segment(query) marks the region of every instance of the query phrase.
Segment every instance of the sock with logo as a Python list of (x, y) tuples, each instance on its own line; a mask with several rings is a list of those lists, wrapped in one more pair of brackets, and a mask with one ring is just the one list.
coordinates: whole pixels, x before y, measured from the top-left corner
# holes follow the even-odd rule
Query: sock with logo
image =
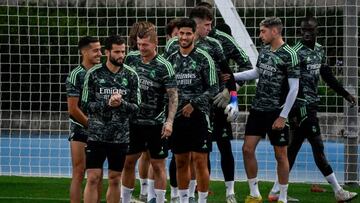
[(144, 179), (140, 178), (140, 188), (141, 186), (140, 190), (140, 194), (143, 195), (147, 195), (148, 190), (148, 186), (147, 179)]
[(189, 201), (189, 190), (187, 189), (180, 189), (179, 192), (180, 199), (180, 203), (188, 203)]
[(258, 187), (258, 179), (255, 177), (256, 178), (248, 179), (248, 182), (250, 190), (250, 195), (254, 197), (259, 197), (260, 195), (260, 193)]
[(225, 181), (226, 191), (226, 196), (233, 195), (234, 193), (234, 181)]
[(331, 174), (325, 177), (328, 182), (331, 186), (333, 190), (335, 193), (341, 189), (341, 186), (340, 186), (334, 173), (331, 173)]

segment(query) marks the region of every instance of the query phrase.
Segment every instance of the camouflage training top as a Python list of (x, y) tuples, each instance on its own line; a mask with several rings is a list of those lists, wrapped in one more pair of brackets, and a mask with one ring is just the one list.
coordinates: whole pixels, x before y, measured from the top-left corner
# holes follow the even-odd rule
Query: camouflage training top
[[(81, 104), (81, 99), (83, 88), (84, 81), (85, 77), (87, 71), (85, 67), (81, 65), (80, 65), (71, 71), (66, 80), (66, 85), (67, 97), (75, 97), (79, 98), (78, 106), (82, 111)], [(70, 127), (71, 133), (75, 133), (86, 134), (87, 132), (82, 124), (73, 117), (70, 114), (69, 118), (70, 122)]]
[(237, 43), (234, 38), (226, 33), (214, 28), (213, 28), (209, 34), (209, 36), (218, 40), (221, 44), (227, 61), (231, 59), (235, 61), (239, 67), (241, 71), (252, 69), (252, 66), (248, 56), (247, 55)]
[(305, 103), (308, 104), (314, 104), (319, 102), (318, 93), (318, 84), (320, 77), (320, 69), (322, 65), (326, 63), (326, 58), (324, 48), (320, 44), (316, 43), (314, 49), (309, 48), (302, 43), (303, 42), (299, 42), (292, 48), (297, 52), (299, 56), (300, 64), (300, 72), (301, 78), (299, 87), (299, 91), (298, 98), (295, 104), (297, 106)]
[(256, 90), (255, 96), (252, 102), (252, 109), (260, 111), (275, 111), (280, 109), (284, 103), (288, 92), (288, 78), (299, 78), (300, 73), (299, 66), (299, 62), (298, 57), (296, 53), (288, 44), (284, 43), (282, 46), (275, 51), (271, 51), (269, 45), (262, 48), (262, 50), (260, 51), (257, 63), (257, 67), (259, 74), (259, 80), (257, 85)]
[(157, 54), (150, 62), (146, 64), (142, 62), (141, 56), (139, 51), (129, 52), (125, 60), (125, 63), (134, 69), (135, 69), (138, 74), (140, 82), (140, 86), (141, 94), (142, 101), (140, 106), (139, 113), (130, 121), (133, 123), (143, 125), (155, 125), (165, 123), (167, 109), (168, 99), (166, 89), (171, 88), (176, 88), (176, 84), (175, 73), (171, 64), (163, 57)]
[[(94, 141), (112, 143), (129, 143), (129, 118), (138, 111), (141, 100), (139, 85), (139, 80), (136, 72), (130, 67), (124, 64), (120, 71), (116, 73), (110, 71), (105, 64), (101, 65), (90, 69), (86, 75), (85, 80), (82, 98), (82, 104), (88, 115), (89, 119), (89, 124), (88, 129), (89, 133), (88, 137), (88, 141)], [(108, 105), (108, 100), (113, 93), (120, 93), (122, 96), (122, 101), (119, 107), (113, 108)]]
[[(220, 65), (222, 61), (226, 61), (226, 57), (225, 57), (223, 49), (219, 41), (211, 37), (205, 36), (207, 37), (199, 38), (195, 41), (195, 45), (201, 49), (205, 51), (211, 56), (215, 63), (216, 67), (216, 68), (220, 70), (219, 63)], [(173, 53), (179, 50), (180, 45), (179, 44), (179, 39), (176, 35), (176, 37), (171, 38), (167, 43), (165, 48), (164, 55), (165, 58), (169, 56)]]
[(176, 78), (178, 91), (178, 95), (179, 101), (178, 110), (176, 116), (178, 116), (181, 114), (181, 110), (186, 104), (191, 103), (192, 106), (197, 109), (208, 115), (209, 115), (210, 101), (213, 96), (218, 92), (218, 84), (216, 75), (215, 66), (214, 62), (210, 56), (207, 52), (199, 48), (195, 47), (186, 57), (182, 55), (179, 50), (173, 53), (168, 57), (168, 61), (172, 64), (175, 71)]

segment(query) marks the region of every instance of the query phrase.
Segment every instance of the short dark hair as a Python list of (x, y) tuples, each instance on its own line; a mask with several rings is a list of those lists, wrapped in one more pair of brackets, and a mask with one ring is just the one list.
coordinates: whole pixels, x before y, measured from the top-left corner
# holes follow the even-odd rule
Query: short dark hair
[(260, 22), (260, 26), (263, 26), (269, 28), (277, 27), (280, 33), (282, 32), (283, 26), (281, 19), (277, 17), (268, 17), (266, 18)]
[(318, 24), (317, 19), (315, 17), (311, 16), (307, 16), (300, 22), (303, 23), (310, 22), (314, 22), (317, 27)]
[(88, 46), (90, 43), (94, 43), (99, 42), (99, 39), (95, 37), (91, 36), (85, 36), (81, 38), (78, 43), (78, 48), (79, 50), (83, 49), (83, 48)]
[(193, 19), (189, 18), (183, 18), (181, 19), (180, 20), (178, 24), (178, 27), (179, 29), (183, 27), (187, 27), (191, 28), (194, 33), (196, 30), (196, 23)]
[(197, 6), (201, 6), (205, 7), (209, 9), (213, 9), (213, 5), (209, 4), (211, 3), (205, 2), (200, 2), (195, 5)]
[(110, 50), (112, 49), (112, 45), (114, 44), (119, 45), (125, 44), (125, 39), (121, 37), (118, 35), (112, 35), (106, 38), (104, 43), (105, 47), (106, 50)]
[(193, 8), (190, 12), (189, 16), (191, 19), (198, 18), (204, 20), (211, 20), (212, 22), (213, 18), (213, 15), (211, 11), (211, 10), (206, 7), (202, 6), (197, 6)]
[(178, 28), (178, 24), (180, 21), (180, 19), (176, 18), (171, 20), (170, 20), (166, 26), (165, 28), (166, 30), (166, 34), (170, 36), (172, 33), (174, 29), (174, 28)]

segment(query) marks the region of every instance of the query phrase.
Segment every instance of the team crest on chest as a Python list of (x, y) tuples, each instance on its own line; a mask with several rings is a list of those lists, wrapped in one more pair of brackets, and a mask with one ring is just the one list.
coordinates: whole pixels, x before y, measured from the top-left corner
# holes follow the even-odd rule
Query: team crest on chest
[(125, 78), (123, 78), (121, 83), (123, 86), (127, 86), (128, 84), (128, 80)]
[(155, 70), (151, 70), (149, 74), (150, 77), (154, 79), (156, 76), (156, 71)]
[(99, 83), (102, 84), (106, 83), (105, 82), (105, 80), (104, 79), (100, 79)]
[(192, 61), (191, 65), (192, 69), (196, 69), (197, 64), (196, 63), (195, 61)]

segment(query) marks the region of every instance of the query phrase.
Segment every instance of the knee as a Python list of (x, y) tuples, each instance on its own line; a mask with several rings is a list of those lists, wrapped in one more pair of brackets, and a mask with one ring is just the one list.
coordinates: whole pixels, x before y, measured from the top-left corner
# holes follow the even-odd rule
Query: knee
[(246, 145), (243, 145), (242, 150), (244, 158), (245, 157), (250, 157), (255, 155), (255, 149), (250, 147)]
[(112, 176), (114, 177), (109, 177), (108, 182), (109, 186), (116, 186), (120, 185), (121, 180), (121, 176)]
[(189, 166), (189, 160), (183, 159), (184, 158), (180, 158), (176, 160), (176, 168), (182, 170), (180, 169), (188, 168)]
[(101, 176), (97, 174), (88, 174), (87, 180), (87, 184), (91, 185), (93, 186), (98, 185), (99, 181), (100, 183), (101, 177)]
[(285, 152), (281, 153), (277, 153), (276, 152), (275, 157), (278, 163), (288, 163), (288, 160), (287, 153)]
[(159, 174), (165, 171), (165, 165), (164, 165), (160, 163), (155, 162), (151, 162), (151, 164), (154, 174)]
[(201, 168), (207, 168), (207, 154), (203, 154), (205, 155), (201, 155), (193, 156), (192, 163), (193, 161), (193, 166), (198, 169)]

